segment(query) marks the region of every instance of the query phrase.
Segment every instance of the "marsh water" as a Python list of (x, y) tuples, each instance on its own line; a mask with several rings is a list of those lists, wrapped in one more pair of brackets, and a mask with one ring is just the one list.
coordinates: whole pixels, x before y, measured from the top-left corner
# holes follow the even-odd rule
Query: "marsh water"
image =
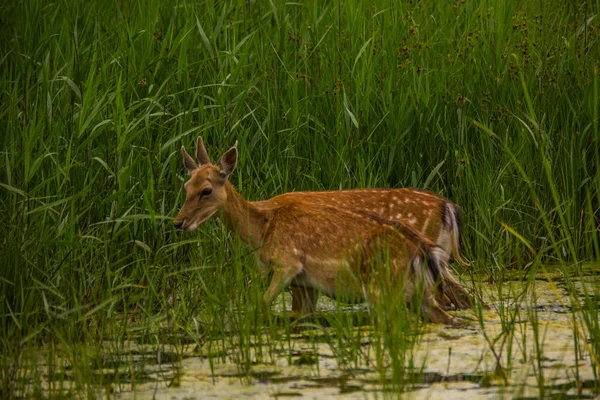
[[(384, 368), (387, 362), (371, 340), (373, 327), (366, 324), (370, 309), (364, 305), (348, 307), (341, 311), (330, 299), (319, 299), (317, 316), (311, 320), (282, 323), (278, 329), (287, 331), (283, 340), (274, 341), (254, 335), (242, 346), (243, 337), (203, 337), (202, 341), (160, 346), (143, 343), (132, 334), (125, 344), (117, 345), (107, 337), (94, 374), (122, 374), (118, 384), (99, 385), (92, 390), (97, 395), (124, 399), (279, 398), (303, 397), (310, 398), (377, 398), (395, 395), (400, 388), (407, 398), (511, 398), (595, 398), (599, 386), (594, 373), (593, 338), (586, 329), (578, 310), (585, 297), (593, 300), (598, 281), (594, 274), (581, 275), (566, 282), (560, 279), (562, 274), (540, 275), (525, 289), (522, 280), (508, 280), (499, 284), (477, 284), (478, 291), (491, 308), (486, 310), (449, 311), (461, 322), (455, 326), (423, 324), (409, 352), (411, 357), (401, 377), (392, 376), (392, 367)], [(60, 387), (66, 394), (72, 389), (77, 371), (69, 367), (68, 360), (59, 361), (60, 367), (50, 366), (41, 355), (39, 365), (45, 389)], [(335, 336), (340, 333), (330, 322), (330, 317), (341, 312), (353, 321), (348, 336), (353, 338), (352, 348), (348, 349)], [(279, 314), (290, 301), (285, 293), (274, 307)], [(344, 356), (345, 350), (359, 354)]]

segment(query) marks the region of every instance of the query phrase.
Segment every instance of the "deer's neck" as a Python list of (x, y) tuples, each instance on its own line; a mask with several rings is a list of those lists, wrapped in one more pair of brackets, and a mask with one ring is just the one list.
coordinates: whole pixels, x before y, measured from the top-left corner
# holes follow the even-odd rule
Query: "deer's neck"
[(227, 201), (221, 212), (221, 217), (228, 229), (238, 234), (243, 241), (255, 249), (262, 245), (263, 234), (266, 230), (271, 218), (270, 213), (265, 210), (261, 210), (250, 202), (246, 201), (235, 189), (231, 183), (227, 181), (225, 185), (227, 196)]

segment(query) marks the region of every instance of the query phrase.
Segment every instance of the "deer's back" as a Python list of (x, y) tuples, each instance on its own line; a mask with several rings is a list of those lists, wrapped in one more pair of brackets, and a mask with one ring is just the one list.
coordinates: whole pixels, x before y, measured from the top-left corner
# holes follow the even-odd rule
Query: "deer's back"
[(421, 247), (433, 245), (426, 237), (399, 223), (391, 221), (387, 221), (383, 218), (375, 215), (371, 216), (360, 210), (344, 209), (328, 206), (324, 206), (297, 201), (292, 201), (288, 199), (286, 204), (276, 209), (267, 230), (264, 235), (264, 243), (270, 248), (283, 252), (296, 255), (304, 262), (308, 260), (354, 260), (362, 255), (371, 254), (376, 247), (385, 247), (393, 249), (396, 254), (414, 254), (421, 251)]
[(412, 188), (403, 188), (399, 189), (362, 189), (331, 191), (303, 192), (291, 192), (274, 197), (266, 201), (258, 202), (266, 207), (279, 207), (291, 204), (303, 204), (313, 207), (333, 207), (346, 210), (359, 209), (377, 214), (382, 217), (394, 221), (400, 221), (412, 228), (422, 233), (432, 240), (436, 240), (442, 228), (445, 210), (444, 205), (448, 200), (431, 192)]

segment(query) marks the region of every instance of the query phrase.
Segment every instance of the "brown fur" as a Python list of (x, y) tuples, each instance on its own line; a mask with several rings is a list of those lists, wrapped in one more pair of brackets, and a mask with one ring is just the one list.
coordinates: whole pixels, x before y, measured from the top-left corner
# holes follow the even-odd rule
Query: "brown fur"
[[(292, 192), (280, 195), (268, 200), (272, 205), (292, 201), (349, 209), (359, 209), (370, 212), (388, 220), (399, 221), (422, 233), (432, 241), (437, 242), (443, 229), (452, 229), (447, 224), (448, 219), (446, 215), (449, 208), (460, 214), (460, 207), (446, 199), (432, 192), (415, 188), (401, 188), (397, 189), (358, 189), (334, 191), (306, 192)], [(449, 254), (454, 255), (460, 263), (468, 266), (468, 262), (461, 257), (459, 248), (450, 242), (443, 247)]]

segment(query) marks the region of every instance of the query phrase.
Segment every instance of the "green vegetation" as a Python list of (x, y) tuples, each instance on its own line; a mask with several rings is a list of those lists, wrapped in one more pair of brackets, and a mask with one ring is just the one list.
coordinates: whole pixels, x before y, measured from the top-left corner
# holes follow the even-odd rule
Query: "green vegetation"
[[(515, 296), (516, 304), (498, 306), (504, 332), (497, 338), (489, 337), (489, 348), (500, 347), (497, 374), (511, 366), (502, 357), (522, 350), (514, 342), (519, 319), (531, 318), (535, 341), (541, 340), (536, 311), (518, 310), (530, 291), (503, 294), (501, 281), (514, 271), (532, 285), (542, 265), (598, 260), (600, 256), (600, 15), (600, 1), (508, 0), (291, 2), (273, 1), (60, 1), (8, 1), (0, 5), (0, 396), (63, 396), (62, 376), (69, 371), (71, 395), (94, 396), (99, 390), (136, 389), (135, 353), (127, 345), (132, 340), (157, 346), (196, 343), (211, 364), (226, 360), (221, 350), (229, 345), (239, 348), (233, 361), (248, 375), (254, 363), (292, 346), (294, 323), (256, 312), (264, 283), (254, 268), (254, 255), (215, 221), (204, 224), (195, 235), (177, 233), (170, 222), (183, 201), (182, 184), (186, 178), (178, 149), (202, 135), (213, 158), (239, 140), (240, 158), (232, 181), (246, 198), (256, 200), (293, 190), (416, 186), (431, 189), (459, 203), (465, 211), (464, 250), (474, 264), (473, 271), (498, 282), (498, 299)], [(421, 367), (411, 359), (422, 325), (402, 308), (384, 311), (377, 305), (365, 321), (382, 370), (391, 364), (393, 389), (402, 389), (407, 376), (418, 376)], [(600, 283), (597, 278), (582, 286), (568, 284), (573, 304), (574, 351), (592, 365), (600, 358), (597, 295)], [(359, 364), (362, 333), (349, 312), (331, 314), (326, 336), (340, 365)], [(97, 373), (107, 353), (125, 354), (113, 374)], [(545, 386), (539, 351), (537, 373), (541, 396)], [(254, 351), (257, 340), (270, 354)], [(482, 311), (472, 314), (485, 327)], [(43, 374), (37, 367), (41, 361), (48, 367)]]

